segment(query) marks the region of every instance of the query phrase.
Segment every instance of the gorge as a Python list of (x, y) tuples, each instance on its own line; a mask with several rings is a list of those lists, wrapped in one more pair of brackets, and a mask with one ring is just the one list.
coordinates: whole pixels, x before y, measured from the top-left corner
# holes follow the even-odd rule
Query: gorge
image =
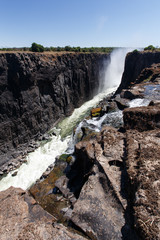
[(26, 143), (30, 140), (46, 132), (57, 121), (63, 117), (70, 114), (77, 107), (86, 101), (92, 98), (99, 85), (98, 80), (99, 69), (103, 66), (103, 60), (110, 57), (108, 55), (94, 54), (76, 54), (78, 55), (70, 54), (58, 55), (57, 57), (53, 55), (18, 53), (13, 54), (8, 53), (0, 55), (0, 89), (1, 95), (0, 104), (0, 115), (1, 119), (0, 134), (0, 152), (1, 158), (0, 165), (4, 164), (12, 155), (8, 156), (11, 149), (11, 155), (13, 149), (22, 144)]
[[(14, 226), (5, 220), (5, 210), (7, 202), (12, 205), (10, 201), (16, 201), (17, 195), (20, 203), (28, 205), (29, 209), (28, 220), (22, 224), (21, 229), (13, 231), (13, 238), (29, 237), (29, 232), (33, 234), (32, 239), (57, 239), (83, 239), (87, 237), (94, 239), (159, 239), (158, 231), (159, 225), (158, 194), (159, 184), (158, 180), (159, 146), (159, 87), (159, 52), (140, 52), (134, 51), (126, 56), (125, 68), (121, 83), (115, 95), (111, 95), (101, 102), (106, 93), (93, 102), (88, 102), (91, 108), (98, 104), (97, 109), (101, 109), (101, 118), (95, 119), (96, 126), (100, 126), (97, 132), (93, 128), (94, 119), (84, 120), (92, 127), (79, 125), (82, 130), (74, 150), (67, 155), (73, 160), (63, 163), (60, 157), (55, 163), (69, 167), (57, 181), (53, 181), (54, 169), (45, 180), (38, 182), (30, 189), (30, 193), (35, 197), (36, 201), (31, 199), (27, 192), (10, 188), (11, 195), (7, 190), (0, 195), (2, 204), (1, 211), (4, 215), (1, 220), (7, 224), (11, 233)], [(46, 132), (54, 122), (71, 113), (74, 109), (93, 96), (98, 88), (105, 85), (98, 82), (99, 76), (103, 79), (110, 76), (104, 73), (103, 66), (109, 67), (113, 56), (102, 54), (69, 54), (60, 56), (27, 54), (3, 54), (0, 61), (1, 87), (1, 165), (6, 164), (11, 156), (15, 156), (15, 148), (19, 155), (26, 147), (26, 143), (33, 138), (47, 141), (48, 136), (40, 135)], [(51, 215), (46, 215), (39, 209), (42, 219), (41, 226), (49, 220), (50, 230), (43, 226), (40, 234), (37, 225), (37, 219), (31, 209), (39, 208), (38, 203), (51, 214), (54, 203), (48, 202), (52, 200), (55, 191), (60, 191), (61, 195), (55, 196), (60, 201), (68, 201), (67, 210), (62, 209), (71, 223), (83, 231), (86, 235), (81, 237), (68, 232), (62, 225), (56, 225), (56, 219), (52, 219)], [(124, 126), (113, 121), (109, 122), (108, 118), (113, 118), (117, 114), (119, 120), (123, 113), (118, 114), (124, 109)], [(150, 106), (146, 107), (129, 109), (129, 106), (148, 105), (151, 100)], [(152, 179), (154, 187), (148, 185), (148, 174)], [(6, 239), (6, 232), (1, 230), (2, 239)], [(56, 138), (57, 132), (53, 128), (52, 138)], [(63, 141), (61, 154), (67, 147)], [(27, 224), (33, 222), (32, 218), (36, 219), (32, 226)], [(65, 128), (69, 128), (69, 122), (65, 123)], [(60, 230), (64, 236), (58, 235)], [(155, 162), (150, 165), (153, 157)], [(13, 222), (15, 216), (11, 214)], [(50, 227), (54, 221), (54, 228)], [(143, 160), (146, 164), (146, 169), (143, 164)], [(64, 138), (67, 133), (63, 132)], [(16, 177), (17, 171), (12, 178)], [(59, 126), (64, 124), (63, 120)], [(146, 150), (149, 154), (147, 158)]]

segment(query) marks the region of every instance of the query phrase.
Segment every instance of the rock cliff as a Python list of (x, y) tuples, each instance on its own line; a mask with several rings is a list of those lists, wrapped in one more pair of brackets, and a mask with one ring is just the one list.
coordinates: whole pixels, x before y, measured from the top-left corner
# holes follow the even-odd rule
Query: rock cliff
[(121, 82), (121, 83), (116, 92), (116, 93), (120, 93), (122, 89), (127, 88), (132, 83), (134, 83), (139, 76), (142, 70), (150, 66), (155, 63), (160, 63), (160, 52), (143, 51), (143, 52), (138, 51), (135, 51), (128, 53), (125, 60), (125, 67)]
[(23, 53), (7, 53), (5, 54), (0, 54), (0, 153), (1, 157), (0, 164), (1, 165), (13, 156), (13, 149), (44, 133), (59, 119), (64, 116), (71, 114), (74, 108), (79, 106), (87, 100), (91, 98), (97, 90), (99, 85), (99, 71), (103, 64), (103, 60), (109, 57), (107, 54), (61, 54), (57, 55), (47, 54)]

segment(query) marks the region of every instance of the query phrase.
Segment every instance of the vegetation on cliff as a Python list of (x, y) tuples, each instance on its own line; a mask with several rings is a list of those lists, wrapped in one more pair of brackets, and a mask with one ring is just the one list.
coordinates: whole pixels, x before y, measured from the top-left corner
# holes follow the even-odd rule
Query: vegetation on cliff
[(32, 42), (31, 49), (29, 49), (33, 52), (44, 52), (44, 46), (41, 45), (34, 42), (33, 44)]
[[(144, 51), (160, 51), (160, 48), (159, 47), (155, 47), (152, 45), (150, 45), (146, 47), (145, 46)], [(133, 52), (139, 52), (136, 48)]]
[(85, 47), (83, 48), (79, 46), (75, 47), (72, 47), (68, 45), (64, 47), (56, 46), (58, 47), (52, 47), (54, 46), (48, 47), (44, 47), (43, 45), (39, 44), (38, 44), (34, 42), (29, 49), (29, 47), (13, 48), (0, 48), (0, 51), (23, 51), (40, 52), (45, 52), (43, 51), (50, 52), (65, 52), (63, 51), (70, 52), (88, 52), (86, 53), (91, 52), (91, 53), (96, 52), (109, 53), (113, 51), (114, 47)]
[[(109, 53), (113, 51), (117, 47), (82, 47), (78, 46), (74, 47), (74, 46), (67, 45), (64, 47), (57, 46), (57, 47), (54, 46), (46, 47), (40, 44), (33, 42), (31, 45), (31, 47), (20, 47), (4, 48), (0, 48), (0, 51), (14, 51), (20, 52), (18, 51), (35, 52), (73, 52), (90, 53)], [(144, 51), (160, 51), (160, 49), (159, 47), (155, 47), (152, 45), (150, 45), (146, 47), (145, 46)], [(139, 52), (136, 48), (134, 51), (135, 52)]]
[(144, 48), (144, 51), (149, 50), (153, 50), (151, 51), (156, 50), (160, 50), (160, 49), (153, 46), (154, 45), (149, 45), (149, 46)]

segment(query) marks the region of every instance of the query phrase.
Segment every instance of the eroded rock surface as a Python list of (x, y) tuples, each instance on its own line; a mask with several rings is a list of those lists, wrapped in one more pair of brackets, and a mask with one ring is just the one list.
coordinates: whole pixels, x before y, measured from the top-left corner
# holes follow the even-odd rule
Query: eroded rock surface
[(93, 173), (88, 179), (88, 180), (85, 184), (82, 189), (79, 197), (76, 203), (75, 203), (71, 218), (71, 220), (85, 232), (92, 239), (121, 239), (122, 234), (121, 233), (122, 228), (125, 224), (125, 220), (123, 216), (123, 209), (121, 205), (114, 196), (114, 190), (110, 187), (110, 183), (102, 169), (98, 169), (97, 165), (92, 169)]
[[(118, 130), (108, 126), (104, 127), (101, 132), (92, 139), (80, 142), (76, 145), (77, 165), (77, 171), (81, 180), (85, 183), (79, 190), (80, 194), (78, 195), (77, 200), (73, 206), (71, 220), (87, 234), (92, 239), (121, 239), (122, 237), (125, 239), (160, 239), (159, 233), (160, 225), (160, 219), (159, 204), (160, 198), (159, 194), (160, 150), (160, 134), (159, 125), (160, 121), (159, 112), (159, 102), (150, 102), (150, 106), (127, 109), (124, 110), (124, 126), (128, 132)], [(72, 183), (77, 178), (77, 174), (73, 175), (72, 181), (69, 189), (71, 189)]]
[(156, 103), (152, 102), (148, 107), (135, 108), (129, 109), (124, 111), (124, 122), (127, 130), (126, 135), (126, 140), (127, 160), (126, 162), (128, 175), (130, 180), (130, 186), (129, 190), (133, 206), (134, 212), (134, 223), (138, 233), (141, 239), (160, 239), (160, 210), (159, 212), (160, 206), (160, 183), (159, 179), (160, 169), (160, 131), (159, 127), (160, 123), (160, 114), (159, 116), (160, 103)]
[(30, 195), (26, 192), (21, 189), (16, 189), (12, 187), (7, 190), (0, 193), (0, 226), (1, 224), (0, 232), (0, 236), (1, 240), (32, 240), (30, 239), (39, 240), (65, 240), (63, 239), (69, 240), (74, 239), (81, 240), (86, 239), (78, 235), (68, 231), (66, 227), (61, 224), (54, 224), (56, 219), (51, 215), (42, 209)]
[(123, 164), (124, 152), (124, 134), (112, 127), (106, 126), (94, 139), (92, 138), (87, 141), (82, 141), (77, 144), (75, 150), (76, 156), (76, 160), (67, 176), (59, 179), (59, 181), (56, 185), (66, 198), (69, 192), (75, 195), (77, 199), (72, 206), (73, 210), (70, 218), (73, 223), (80, 228), (92, 239), (98, 239), (102, 240), (107, 239), (120, 239), (129, 236), (125, 239), (138, 239), (132, 229), (132, 223), (128, 221), (126, 224), (125, 212), (127, 207), (127, 197), (125, 191), (125, 187), (122, 183), (122, 178), (126, 178)]
[(143, 107), (139, 107), (135, 108), (125, 109), (123, 113), (124, 115), (124, 120), (125, 128), (128, 129), (135, 129), (139, 131), (152, 130), (157, 128), (158, 130), (160, 127), (160, 101), (159, 103), (151, 105), (152, 106)]
[(160, 239), (160, 180), (159, 176), (160, 172), (160, 130), (156, 130), (140, 132), (133, 130), (127, 130), (127, 153), (128, 151), (127, 164), (128, 172), (131, 183), (131, 191), (133, 199), (133, 203), (135, 214), (135, 225), (140, 234), (142, 239)]

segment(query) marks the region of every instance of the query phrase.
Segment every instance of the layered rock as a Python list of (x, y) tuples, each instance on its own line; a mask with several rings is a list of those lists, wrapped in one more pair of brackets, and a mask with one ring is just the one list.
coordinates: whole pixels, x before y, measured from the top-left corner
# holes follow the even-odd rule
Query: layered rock
[(63, 116), (70, 115), (74, 108), (79, 106), (84, 102), (92, 97), (97, 90), (99, 85), (99, 71), (103, 64), (103, 60), (109, 57), (107, 54), (65, 54), (55, 56), (51, 54), (19, 53), (8, 53), (4, 54), (0, 54), (0, 154), (1, 156), (0, 165), (2, 164), (10, 158), (9, 151), (12, 150), (45, 132), (58, 120)]
[[(129, 179), (128, 194), (134, 214), (134, 225), (140, 239), (160, 239), (159, 228), (160, 230), (160, 213), (159, 209), (160, 195), (159, 197), (160, 186), (159, 182), (160, 148), (160, 96), (160, 69), (159, 64), (154, 64), (149, 67), (143, 69), (140, 74), (136, 79), (135, 84), (130, 85), (129, 89), (123, 89), (120, 95), (129, 99), (143, 98), (151, 101), (149, 105), (144, 107), (127, 108), (123, 112), (124, 126), (127, 131), (125, 136), (127, 157), (126, 158), (126, 166)], [(159, 61), (158, 53), (153, 53), (151, 58), (148, 63), (147, 60), (143, 63), (149, 65), (153, 59), (155, 62)], [(152, 54), (150, 53), (142, 53), (143, 57)]]
[[(123, 134), (109, 127), (105, 127), (92, 143), (92, 148), (90, 142), (87, 144), (82, 142), (78, 143), (77, 147), (80, 151), (78, 160), (84, 161), (85, 157), (81, 153), (88, 153), (88, 159), (94, 159), (93, 167), (89, 171), (90, 175), (82, 188), (78, 199), (74, 206), (71, 219), (74, 223), (80, 227), (93, 239), (121, 239), (120, 231), (125, 239), (159, 239), (160, 217), (159, 205), (160, 199), (159, 193), (160, 189), (159, 178), (160, 152), (160, 133), (159, 126), (160, 122), (159, 109), (159, 103), (152, 103), (151, 106), (127, 109), (124, 110), (124, 126), (127, 131)], [(108, 219), (107, 215), (111, 216), (111, 219)], [(118, 223), (113, 221), (118, 219)], [(134, 225), (135, 231), (132, 230)], [(100, 223), (96, 225), (97, 221)], [(109, 186), (107, 183), (109, 180)], [(106, 201), (107, 205), (105, 206)]]

